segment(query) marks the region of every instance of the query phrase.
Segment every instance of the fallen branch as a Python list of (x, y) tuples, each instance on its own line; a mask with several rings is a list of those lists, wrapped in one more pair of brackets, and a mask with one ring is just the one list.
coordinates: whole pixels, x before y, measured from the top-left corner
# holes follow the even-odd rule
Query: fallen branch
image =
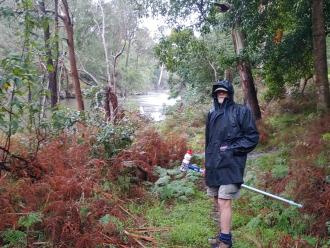
[(49, 244), (49, 242), (34, 242), (33, 245), (45, 245)]
[(4, 213), (2, 214), (9, 215), (28, 215), (31, 213), (29, 212), (25, 213)]
[(161, 228), (153, 227), (144, 227), (146, 228), (142, 228), (128, 229), (134, 232), (142, 233), (145, 232), (155, 232), (168, 231), (171, 229), (168, 227)]
[(118, 207), (132, 218), (136, 221), (138, 221), (136, 217), (123, 207), (122, 206), (118, 204)]
[(144, 244), (137, 239), (135, 238), (132, 239), (142, 247), (145, 248), (147, 247), (143, 245)]
[(101, 232), (98, 233), (102, 235), (103, 235), (103, 236), (112, 242), (113, 242), (113, 239), (107, 235)]
[(150, 237), (146, 236), (139, 235), (137, 234), (127, 232), (129, 231), (124, 230), (124, 232), (127, 236), (138, 239), (142, 239), (153, 243), (156, 243), (156, 240)]
[[(12, 154), (9, 150), (4, 147), (0, 146), (0, 150), (1, 150), (7, 154), (9, 155), (9, 156), (24, 162), (27, 164), (29, 164), (29, 161), (19, 156)], [(3, 160), (2, 162), (4, 162)]]

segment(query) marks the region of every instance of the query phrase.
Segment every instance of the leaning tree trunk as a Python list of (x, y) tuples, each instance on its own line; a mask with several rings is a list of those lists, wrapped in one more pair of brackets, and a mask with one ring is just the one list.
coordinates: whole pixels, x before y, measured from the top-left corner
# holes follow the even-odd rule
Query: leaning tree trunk
[(325, 24), (323, 8), (324, 6), (324, 0), (312, 0), (312, 24), (313, 46), (313, 52), (315, 75), (315, 81), (318, 93), (318, 102), (317, 106), (319, 110), (323, 110), (330, 111), (330, 97), (329, 86), (327, 65), (326, 46)]
[[(57, 93), (57, 76), (56, 74), (57, 66), (54, 64), (52, 56), (52, 52), (50, 44), (50, 35), (51, 37), (50, 30), (50, 26), (48, 22), (47, 22), (43, 25), (44, 37), (45, 47), (47, 62), (47, 69), (48, 75), (49, 87), (51, 95), (51, 106), (52, 108), (56, 106), (58, 98)], [(39, 2), (39, 7), (42, 13), (44, 18), (45, 18), (46, 14), (45, 4), (44, 0)]]
[(76, 62), (75, 51), (74, 49), (73, 26), (69, 13), (69, 9), (68, 5), (67, 0), (62, 0), (64, 13), (64, 16), (62, 17), (63, 21), (67, 34), (67, 39), (69, 55), (70, 67), (71, 67), (72, 79), (73, 79), (75, 92), (78, 108), (79, 111), (84, 111), (84, 104), (81, 91), (80, 84), (77, 67)]
[[(254, 81), (251, 70), (249, 61), (247, 59), (239, 58), (239, 60), (237, 66), (238, 72), (239, 70), (240, 79), (244, 95), (244, 101), (246, 105), (250, 108), (256, 120), (261, 119), (261, 113), (257, 97)], [(243, 50), (245, 46), (244, 45), (244, 37), (242, 32), (235, 28), (232, 31), (232, 36), (235, 49), (237, 55), (239, 56)]]
[(118, 99), (116, 94), (116, 90), (117, 78), (116, 79), (117, 71), (117, 66), (119, 59), (119, 57), (123, 54), (126, 44), (126, 39), (125, 42), (121, 49), (113, 58), (113, 65), (112, 70), (111, 85), (109, 86), (110, 90), (109, 93), (109, 97), (112, 107), (113, 111), (113, 115), (112, 118), (114, 121), (115, 123), (118, 119)]

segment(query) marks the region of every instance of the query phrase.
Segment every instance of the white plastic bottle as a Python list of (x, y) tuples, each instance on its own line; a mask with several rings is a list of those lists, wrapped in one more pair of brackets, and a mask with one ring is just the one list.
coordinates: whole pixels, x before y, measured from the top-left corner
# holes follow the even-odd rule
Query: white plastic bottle
[(187, 171), (188, 167), (188, 166), (190, 163), (190, 161), (192, 157), (192, 150), (188, 150), (184, 156), (184, 158), (181, 165), (180, 170), (183, 172)]

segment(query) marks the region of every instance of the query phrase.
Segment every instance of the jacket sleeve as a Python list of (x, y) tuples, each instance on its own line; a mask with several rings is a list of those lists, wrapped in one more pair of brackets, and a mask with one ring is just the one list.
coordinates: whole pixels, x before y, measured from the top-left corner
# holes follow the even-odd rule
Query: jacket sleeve
[(233, 149), (235, 153), (241, 154), (245, 154), (250, 152), (255, 148), (258, 143), (259, 139), (259, 135), (252, 112), (248, 108), (244, 106), (239, 109), (238, 118), (239, 125), (241, 130), (240, 135), (234, 139), (231, 145), (231, 149)]

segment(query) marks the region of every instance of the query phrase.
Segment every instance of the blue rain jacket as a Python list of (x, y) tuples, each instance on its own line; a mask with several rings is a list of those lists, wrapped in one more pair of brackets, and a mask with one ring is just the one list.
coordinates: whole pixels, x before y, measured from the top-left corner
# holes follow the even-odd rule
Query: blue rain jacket
[[(233, 99), (234, 91), (232, 84), (226, 80), (222, 80), (213, 85), (212, 94), (214, 102), (214, 106), (208, 114), (206, 123), (205, 140), (205, 177), (206, 185), (210, 187), (219, 187), (220, 185), (235, 184), (239, 186), (243, 183), (243, 179), (247, 156), (247, 154), (255, 148), (259, 140), (259, 136), (252, 113), (246, 106), (236, 104)], [(220, 87), (228, 90), (229, 97), (220, 105), (217, 100), (215, 90)], [(220, 147), (228, 146), (225, 151), (220, 151)]]

